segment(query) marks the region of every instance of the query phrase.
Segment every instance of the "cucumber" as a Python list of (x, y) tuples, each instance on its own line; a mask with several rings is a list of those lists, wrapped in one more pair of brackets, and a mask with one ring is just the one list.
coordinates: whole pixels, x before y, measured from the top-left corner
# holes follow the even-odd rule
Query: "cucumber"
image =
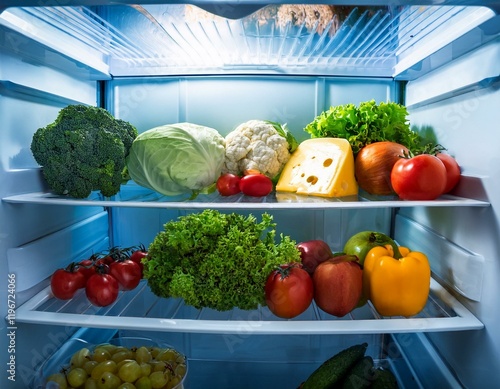
[(386, 369), (378, 368), (375, 372), (375, 378), (372, 384), (371, 388), (376, 389), (398, 389), (397, 381), (394, 375), (390, 370)]
[(367, 348), (367, 343), (362, 343), (364, 344), (355, 345), (341, 351), (327, 360), (313, 372), (303, 384), (302, 389), (328, 389), (333, 387), (338, 384), (356, 362), (363, 358)]
[(343, 378), (341, 389), (359, 389), (370, 388), (372, 382), (375, 376), (375, 372), (373, 358), (370, 356), (365, 356), (354, 364), (352, 368), (348, 372), (344, 379)]

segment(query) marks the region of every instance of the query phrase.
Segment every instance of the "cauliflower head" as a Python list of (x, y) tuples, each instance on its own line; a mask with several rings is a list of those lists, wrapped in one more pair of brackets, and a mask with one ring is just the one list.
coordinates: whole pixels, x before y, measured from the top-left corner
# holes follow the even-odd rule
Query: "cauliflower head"
[(247, 170), (257, 170), (261, 173), (273, 178), (279, 174), (290, 157), (290, 145), (286, 137), (280, 134), (272, 122), (260, 120), (251, 120), (241, 124), (234, 130), (225, 137), (226, 145), (225, 168), (226, 172), (239, 175), (243, 174)]

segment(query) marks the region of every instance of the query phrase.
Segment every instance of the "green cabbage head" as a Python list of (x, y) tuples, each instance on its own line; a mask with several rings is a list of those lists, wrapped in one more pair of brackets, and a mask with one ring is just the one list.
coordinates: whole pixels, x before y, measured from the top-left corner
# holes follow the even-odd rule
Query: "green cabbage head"
[(139, 134), (132, 144), (127, 160), (127, 168), (131, 179), (139, 185), (146, 187), (168, 196), (173, 196), (191, 192), (197, 193), (213, 185), (220, 175), (224, 164), (225, 154), (225, 141), (218, 131), (212, 128), (190, 123), (179, 123), (159, 126)]

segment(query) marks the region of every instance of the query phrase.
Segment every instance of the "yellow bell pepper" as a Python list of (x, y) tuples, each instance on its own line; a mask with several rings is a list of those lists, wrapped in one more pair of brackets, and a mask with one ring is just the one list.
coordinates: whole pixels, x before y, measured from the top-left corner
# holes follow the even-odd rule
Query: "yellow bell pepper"
[(366, 255), (363, 272), (363, 295), (370, 300), (379, 314), (383, 316), (414, 316), (423, 309), (427, 301), (430, 289), (431, 272), (429, 262), (425, 254), (418, 252), (411, 252), (407, 247), (399, 247), (399, 253), (395, 256), (391, 247), (378, 246), (371, 249)]

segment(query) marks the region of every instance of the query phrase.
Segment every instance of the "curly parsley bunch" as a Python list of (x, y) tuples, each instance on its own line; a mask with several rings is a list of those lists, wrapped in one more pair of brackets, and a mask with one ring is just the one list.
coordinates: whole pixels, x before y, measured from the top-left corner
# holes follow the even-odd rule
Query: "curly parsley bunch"
[(203, 212), (186, 215), (165, 224), (164, 229), (155, 238), (148, 249), (148, 255), (144, 268), (144, 274), (153, 293), (161, 297), (179, 297), (184, 299), (186, 304), (199, 308), (206, 307), (221, 311), (229, 310), (235, 307), (247, 310), (254, 309), (261, 305), (265, 305), (264, 285), (268, 276), (274, 268), (285, 263), (300, 261), (300, 253), (296, 247), (296, 242), (289, 237), (281, 235), (276, 243), (276, 226), (271, 215), (264, 213), (260, 222), (252, 215), (246, 216), (234, 213), (224, 214), (214, 210), (204, 210)]

